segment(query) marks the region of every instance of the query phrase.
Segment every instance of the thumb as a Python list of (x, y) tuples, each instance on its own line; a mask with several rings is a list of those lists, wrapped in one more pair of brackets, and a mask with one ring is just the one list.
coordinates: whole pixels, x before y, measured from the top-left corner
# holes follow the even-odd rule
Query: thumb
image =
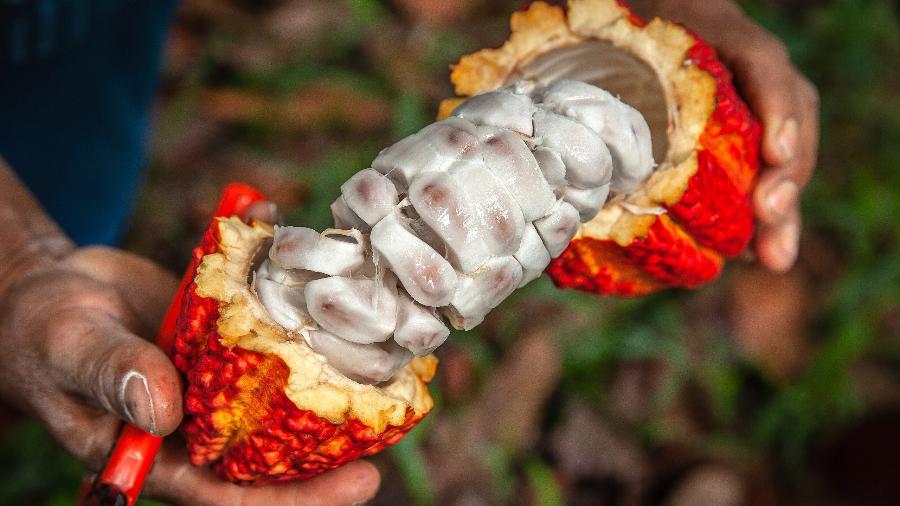
[(116, 249), (94, 246), (80, 249), (67, 260), (68, 266), (93, 279), (114, 287), (131, 309), (132, 315), (136, 317), (143, 330), (150, 332), (156, 331), (178, 287), (178, 280), (169, 272), (147, 259)]
[[(119, 322), (111, 319), (105, 314), (92, 314), (92, 310), (82, 311), (80, 321), (68, 323), (71, 339), (53, 340), (66, 348), (56, 350), (56, 365), (63, 376), (62, 380), (68, 383), (70, 392), (90, 398), (97, 404), (139, 428), (156, 435), (166, 435), (177, 429), (182, 417), (182, 390), (180, 376), (172, 363), (160, 349), (130, 332)], [(66, 341), (76, 346), (64, 346)]]

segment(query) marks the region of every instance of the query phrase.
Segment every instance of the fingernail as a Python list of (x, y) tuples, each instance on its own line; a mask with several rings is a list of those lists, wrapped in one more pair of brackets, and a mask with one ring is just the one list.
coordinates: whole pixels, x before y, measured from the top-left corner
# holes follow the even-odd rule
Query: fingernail
[(151, 434), (158, 435), (152, 400), (146, 378), (137, 371), (130, 371), (124, 376), (120, 395), (120, 402), (123, 407), (125, 416), (131, 424), (147, 429)]
[(781, 217), (785, 216), (794, 204), (799, 193), (799, 189), (796, 183), (791, 180), (785, 179), (774, 185), (770, 190), (766, 198), (766, 204), (771, 214), (775, 217)]
[(777, 131), (775, 139), (782, 158), (782, 163), (788, 162), (794, 158), (798, 139), (798, 126), (796, 120), (789, 118), (780, 127)]
[(793, 265), (798, 253), (798, 247), (800, 228), (798, 224), (792, 222), (784, 225), (778, 233), (778, 245), (785, 263), (785, 270)]

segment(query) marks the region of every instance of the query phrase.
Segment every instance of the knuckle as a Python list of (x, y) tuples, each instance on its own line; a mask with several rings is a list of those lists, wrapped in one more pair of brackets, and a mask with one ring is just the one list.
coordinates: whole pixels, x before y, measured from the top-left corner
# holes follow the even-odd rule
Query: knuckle
[[(744, 33), (748, 34), (742, 42), (739, 49), (735, 49), (734, 58), (730, 63), (735, 71), (755, 80), (763, 82), (771, 82), (783, 79), (791, 74), (792, 67), (790, 54), (786, 46), (772, 34), (756, 24), (752, 24)], [(773, 70), (769, 72), (760, 72), (764, 68)]]
[(235, 506), (253, 506), (254, 504), (258, 504), (259, 501), (253, 501), (254, 497), (248, 493), (248, 489), (242, 488), (231, 498), (231, 503)]
[(801, 76), (800, 85), (800, 91), (802, 99), (806, 105), (818, 109), (820, 102), (820, 96), (817, 87), (808, 79)]
[(785, 45), (779, 40), (773, 36), (767, 35), (765, 38), (764, 46), (766, 53), (768, 59), (782, 65), (789, 65), (791, 60), (789, 51)]
[(99, 245), (90, 245), (79, 249), (73, 256), (76, 258), (86, 258), (105, 257), (109, 255), (114, 255), (118, 253), (118, 250), (107, 246)]
[(80, 370), (83, 375), (80, 381), (85, 394), (89, 395), (93, 403), (103, 408), (106, 412), (116, 414), (117, 400), (114, 392), (116, 388), (115, 381), (119, 361), (116, 348), (108, 348), (103, 350), (98, 350), (95, 360), (87, 361)]
[(755, 24), (755, 36), (749, 46), (753, 51), (759, 60), (765, 61), (770, 67), (772, 64), (781, 65), (790, 65), (790, 54), (786, 46), (774, 35)]
[(52, 437), (60, 443), (75, 459), (84, 464), (90, 471), (97, 471), (101, 469), (115, 441), (115, 436), (119, 423), (114, 417), (102, 416), (68, 398), (59, 397), (51, 404), (38, 411), (38, 419)]
[(805, 186), (808, 182), (815, 170), (816, 164), (816, 159), (814, 155), (803, 161), (799, 168), (800, 176), (800, 182), (802, 186)]
[(127, 255), (120, 250), (106, 246), (97, 245), (83, 247), (79, 249), (69, 257), (68, 262), (69, 266), (80, 272), (88, 274), (93, 274), (99, 271), (103, 272), (111, 266), (119, 263)]
[(814, 171), (815, 165), (815, 155), (805, 155), (807, 156), (798, 157), (795, 162), (790, 167), (790, 172), (792, 177), (800, 186), (802, 189), (808, 183), (811, 176)]
[(100, 471), (103, 467), (105, 463), (106, 457), (112, 450), (113, 442), (107, 439), (104, 434), (101, 438), (96, 435), (87, 435), (80, 446), (74, 449), (79, 454), (75, 457), (93, 471)]

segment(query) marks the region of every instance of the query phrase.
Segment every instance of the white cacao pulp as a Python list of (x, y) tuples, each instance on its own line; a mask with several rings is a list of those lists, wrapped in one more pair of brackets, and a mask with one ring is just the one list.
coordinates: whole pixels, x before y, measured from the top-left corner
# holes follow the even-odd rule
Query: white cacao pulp
[(649, 127), (639, 112), (604, 90), (580, 81), (558, 80), (543, 86), (528, 81), (467, 99), (446, 119), (435, 123), (383, 150), (372, 163), (341, 186), (341, 194), (331, 207), (336, 228), (321, 233), (303, 227), (277, 227), (269, 256), (257, 270), (253, 289), (273, 320), (287, 330), (301, 334), (309, 346), (345, 376), (362, 383), (385, 382), (415, 355), (428, 355), (450, 335), (442, 317), (457, 329), (468, 330), (481, 323), (488, 313), (519, 287), (535, 279), (566, 248), (581, 224), (593, 218), (611, 193), (634, 191), (654, 169)]

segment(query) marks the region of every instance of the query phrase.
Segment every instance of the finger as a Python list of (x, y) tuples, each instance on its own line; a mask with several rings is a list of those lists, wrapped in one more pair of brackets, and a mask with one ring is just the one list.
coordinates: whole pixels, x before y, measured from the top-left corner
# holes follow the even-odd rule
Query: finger
[[(756, 115), (760, 118), (763, 125), (762, 154), (763, 160), (769, 167), (781, 167), (799, 155), (803, 149), (814, 154), (804, 158), (813, 160), (817, 144), (817, 115), (818, 107), (815, 89), (792, 65), (788, 51), (779, 39), (749, 18), (732, 2), (715, 2), (700, 9), (692, 9), (693, 4), (673, 3), (658, 6), (661, 14), (690, 26), (715, 47), (721, 58), (733, 71), (736, 84)], [(804, 175), (797, 172), (795, 180), (800, 188), (804, 185), (809, 172)]]
[(790, 91), (779, 94), (791, 97), (789, 108), (783, 109), (776, 115), (762, 118), (765, 132), (762, 141), (762, 151), (764, 160), (770, 168), (783, 170), (785, 178), (793, 180), (801, 189), (808, 182), (816, 162), (819, 137), (819, 99), (815, 86), (792, 67), (789, 77), (790, 83)]
[(70, 393), (86, 397), (99, 406), (146, 431), (158, 435), (166, 435), (175, 430), (182, 419), (181, 385), (180, 378), (173, 364), (159, 348), (130, 332), (109, 313), (108, 308), (80, 306), (62, 310), (48, 327), (48, 362), (60, 388)]
[(753, 25), (744, 44), (721, 49), (723, 56), (734, 72), (736, 83), (751, 109), (762, 122), (763, 130), (761, 149), (763, 161), (770, 166), (778, 166), (788, 162), (795, 156), (797, 148), (800, 116), (796, 102), (794, 81), (796, 77), (787, 52), (783, 45), (765, 31)]
[(154, 335), (170, 303), (178, 288), (178, 282), (171, 273), (149, 260), (120, 250), (102, 247), (81, 248), (66, 261), (68, 266), (97, 280), (114, 286), (138, 318), (141, 328), (135, 330), (148, 335)]
[(244, 221), (250, 221), (251, 219), (270, 223), (276, 223), (279, 218), (276, 204), (270, 201), (264, 201), (257, 201), (248, 208), (243, 217)]
[(774, 270), (783, 271), (792, 267), (797, 254), (800, 225), (798, 199), (814, 168), (818, 143), (818, 98), (814, 86), (794, 69), (784, 46), (764, 30), (754, 25), (748, 28), (749, 45), (731, 44), (724, 51), (733, 67), (737, 82), (753, 110), (763, 123), (761, 154), (767, 167), (761, 174), (753, 195), (754, 210), (760, 224), (756, 239), (756, 250), (760, 263)]
[(766, 267), (776, 272), (786, 272), (793, 266), (797, 257), (801, 225), (800, 213), (794, 209), (783, 221), (773, 225), (765, 224), (761, 225), (757, 231), (755, 246), (759, 262)]
[[(806, 161), (813, 160), (817, 144), (818, 102), (815, 87), (798, 72), (792, 64), (786, 47), (774, 36), (746, 18), (741, 24), (741, 30), (731, 30), (718, 48), (723, 58), (734, 72), (736, 84), (763, 126), (761, 149), (762, 158), (766, 165), (772, 167), (782, 167), (801, 157)], [(796, 174), (795, 181), (801, 188), (805, 183), (809, 172)]]
[(190, 464), (182, 440), (169, 440), (163, 447), (148, 478), (146, 492), (148, 496), (180, 504), (203, 505), (259, 505), (275, 504), (288, 506), (295, 505), (347, 505), (367, 501), (373, 498), (380, 484), (379, 473), (373, 465), (364, 461), (356, 461), (308, 480), (264, 487), (243, 487), (224, 481), (216, 476), (208, 467), (198, 467)]
[(35, 401), (37, 416), (53, 438), (57, 441), (77, 460), (83, 463), (90, 471), (100, 471), (107, 459), (122, 427), (122, 421), (117, 417), (101, 409), (89, 407), (75, 399), (55, 392)]
[(784, 222), (790, 214), (798, 210), (798, 200), (800, 192), (800, 187), (792, 177), (787, 169), (780, 167), (763, 171), (753, 192), (753, 199), (754, 213), (762, 225), (777, 225)]
[(818, 141), (818, 100), (814, 87), (798, 74), (795, 83), (796, 109), (798, 136), (794, 152), (789, 160), (780, 165), (767, 168), (761, 175), (754, 193), (754, 206), (757, 217), (765, 224), (774, 225), (782, 221), (797, 208), (797, 200), (801, 190), (808, 181), (813, 171), (816, 161)]

